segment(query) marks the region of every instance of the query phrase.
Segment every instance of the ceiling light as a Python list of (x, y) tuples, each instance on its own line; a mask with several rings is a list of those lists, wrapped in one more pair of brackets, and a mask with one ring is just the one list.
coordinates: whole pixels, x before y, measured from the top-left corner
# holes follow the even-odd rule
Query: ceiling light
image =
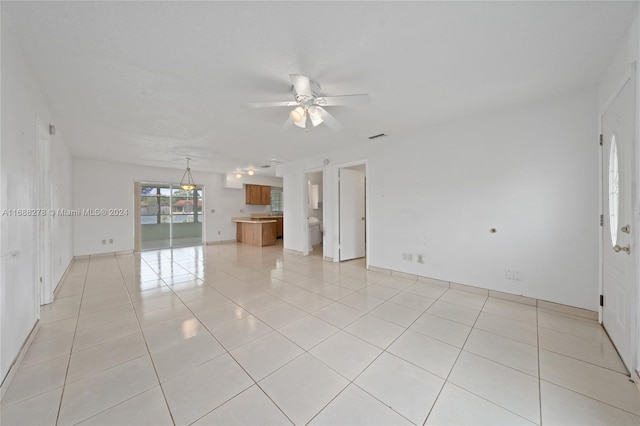
[(186, 158), (187, 162), (187, 166), (180, 183), (180, 187), (184, 190), (187, 191), (191, 191), (195, 189), (196, 185), (193, 180), (190, 168), (189, 163), (191, 159), (190, 158)]
[(252, 169), (251, 169), (248, 171), (248, 175), (251, 176), (255, 175), (254, 174), (254, 170)]
[(241, 179), (242, 177), (242, 173), (238, 172), (237, 174), (236, 172), (236, 178)]
[(314, 127), (322, 123), (323, 121), (320, 108), (313, 106), (312, 106), (308, 108), (308, 114), (311, 121)]
[(299, 106), (290, 112), (290, 118), (296, 123), (300, 122), (305, 116), (305, 111), (303, 107)]

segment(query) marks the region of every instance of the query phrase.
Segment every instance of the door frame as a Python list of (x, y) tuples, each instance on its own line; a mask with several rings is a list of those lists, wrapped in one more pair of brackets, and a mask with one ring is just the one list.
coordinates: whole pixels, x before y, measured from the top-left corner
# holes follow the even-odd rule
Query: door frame
[[(303, 256), (307, 256), (310, 254), (309, 245), (309, 226), (308, 222), (309, 214), (309, 197), (308, 186), (309, 174), (313, 173), (322, 172), (323, 188), (322, 186), (323, 196), (323, 222), (325, 217), (325, 191), (327, 171), (325, 167), (319, 167), (321, 168), (305, 169), (303, 172), (303, 194), (302, 198), (303, 226), (303, 248), (302, 252)], [(323, 236), (323, 260), (327, 253), (327, 249), (325, 246)]]
[(38, 305), (45, 305), (53, 302), (54, 285), (53, 281), (52, 264), (52, 216), (51, 212), (52, 202), (51, 173), (51, 152), (50, 148), (51, 138), (49, 127), (38, 119), (36, 129), (36, 174), (35, 179), (37, 208), (46, 212), (36, 218), (37, 223), (36, 228), (36, 278), (37, 293), (39, 296)]
[[(148, 185), (151, 186), (157, 186), (180, 187), (180, 183), (174, 183), (160, 182), (145, 180), (137, 180), (133, 182), (134, 193), (133, 196), (133, 206), (132, 210), (134, 213), (134, 253), (138, 253), (142, 251), (142, 231), (140, 219), (141, 215), (140, 202), (140, 194), (142, 186)], [(196, 191), (199, 188), (202, 192), (202, 218), (201, 245), (206, 245), (206, 192), (205, 185), (197, 185)], [(163, 249), (170, 249), (177, 248), (172, 245), (173, 239), (173, 224), (171, 221), (169, 228), (169, 238), (170, 246)]]
[(333, 176), (335, 184), (334, 187), (336, 195), (335, 199), (336, 203), (335, 208), (333, 209), (335, 220), (333, 229), (336, 236), (333, 243), (333, 256), (334, 262), (340, 262), (340, 219), (339, 185), (340, 187), (339, 176), (339, 170), (343, 168), (364, 165), (365, 183), (365, 268), (369, 270), (370, 262), (370, 211), (370, 186), (368, 177), (369, 175), (369, 162), (365, 159), (336, 164), (334, 168)]
[[(633, 364), (628, 366), (636, 384), (640, 388), (640, 350), (639, 346), (640, 342), (640, 291), (640, 272), (638, 268), (640, 264), (640, 253), (638, 249), (640, 239), (640, 224), (636, 218), (636, 222), (630, 220), (635, 244), (632, 254), (632, 280), (634, 284), (631, 289), (632, 297), (635, 302), (632, 306), (633, 311), (629, 313), (632, 319), (633, 328), (630, 332), (630, 344), (632, 349), (631, 360)], [(634, 138), (632, 142), (633, 158), (631, 159), (632, 169), (630, 175), (632, 182), (640, 183), (640, 121), (637, 116), (640, 104), (640, 86), (636, 69), (636, 63), (633, 62), (615, 87), (608, 99), (604, 103), (598, 113), (598, 134), (603, 135), (603, 119), (604, 115), (630, 80), (635, 78), (635, 109), (636, 117), (635, 121)], [(598, 279), (599, 296), (604, 294), (604, 284), (603, 280), (604, 268), (604, 228), (600, 225), (598, 235), (599, 270)], [(604, 215), (604, 209), (603, 160), (604, 156), (603, 145), (600, 145), (598, 160), (598, 197), (600, 214)], [(632, 217), (638, 218), (640, 213), (638, 204), (640, 200), (639, 188), (634, 194), (632, 184)], [(598, 322), (603, 325), (603, 307), (598, 305)]]

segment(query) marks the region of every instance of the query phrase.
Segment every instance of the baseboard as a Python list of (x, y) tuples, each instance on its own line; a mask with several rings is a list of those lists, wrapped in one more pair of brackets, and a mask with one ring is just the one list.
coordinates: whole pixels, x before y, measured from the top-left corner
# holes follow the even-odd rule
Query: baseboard
[(91, 259), (92, 258), (118, 256), (136, 254), (141, 252), (136, 252), (132, 249), (128, 250), (124, 250), (109, 252), (89, 254), (78, 255), (74, 255), (73, 260)]
[(369, 270), (375, 272), (391, 275), (391, 270), (370, 265), (368, 269)]
[(61, 277), (58, 281), (54, 289), (53, 294), (53, 300), (55, 300), (57, 296), (57, 294), (60, 288), (60, 285), (66, 278), (71, 269), (72, 265), (75, 263), (76, 259), (75, 257), (72, 257), (64, 272)]
[(39, 330), (40, 326), (40, 320), (38, 319), (34, 325), (26, 340), (24, 342), (17, 356), (12, 364), (9, 369), (2, 382), (0, 386), (0, 400), (3, 399), (7, 390), (10, 386), (12, 380), (19, 369), (22, 362), (26, 354)]
[(304, 252), (295, 250), (283, 248), (283, 253), (294, 254), (299, 255), (303, 255), (303, 253)]
[(205, 245), (217, 245), (226, 244), (235, 243), (238, 241), (235, 239), (231, 239), (233, 240), (228, 240), (210, 241), (206, 242)]
[(392, 269), (391, 274), (391, 275), (396, 276), (410, 280), (414, 281), (418, 281), (418, 276), (416, 275), (398, 271), (393, 271)]
[(585, 309), (520, 295), (503, 292), (461, 283), (450, 282), (428, 277), (419, 276), (389, 269), (370, 265), (368, 268), (370, 271), (402, 277), (407, 279), (459, 290), (471, 293), (478, 294), (537, 307), (552, 313), (564, 314), (596, 321), (598, 320), (598, 312)]

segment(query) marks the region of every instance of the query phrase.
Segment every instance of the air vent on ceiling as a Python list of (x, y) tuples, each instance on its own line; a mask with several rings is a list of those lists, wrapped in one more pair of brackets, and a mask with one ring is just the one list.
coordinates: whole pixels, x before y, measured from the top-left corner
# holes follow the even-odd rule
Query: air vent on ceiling
[(386, 134), (382, 133), (374, 135), (368, 137), (368, 139), (372, 140), (378, 138), (387, 136)]

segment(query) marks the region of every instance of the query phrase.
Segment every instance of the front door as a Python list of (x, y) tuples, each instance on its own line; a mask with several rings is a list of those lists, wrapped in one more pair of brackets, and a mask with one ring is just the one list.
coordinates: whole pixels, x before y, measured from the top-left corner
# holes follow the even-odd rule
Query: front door
[(603, 147), (602, 183), (603, 193), (603, 292), (604, 300), (602, 317), (604, 326), (628, 369), (632, 366), (634, 334), (635, 309), (633, 273), (633, 261), (635, 246), (633, 237), (635, 230), (631, 229), (632, 217), (632, 208), (633, 144), (635, 125), (635, 87), (631, 77), (602, 117)]

